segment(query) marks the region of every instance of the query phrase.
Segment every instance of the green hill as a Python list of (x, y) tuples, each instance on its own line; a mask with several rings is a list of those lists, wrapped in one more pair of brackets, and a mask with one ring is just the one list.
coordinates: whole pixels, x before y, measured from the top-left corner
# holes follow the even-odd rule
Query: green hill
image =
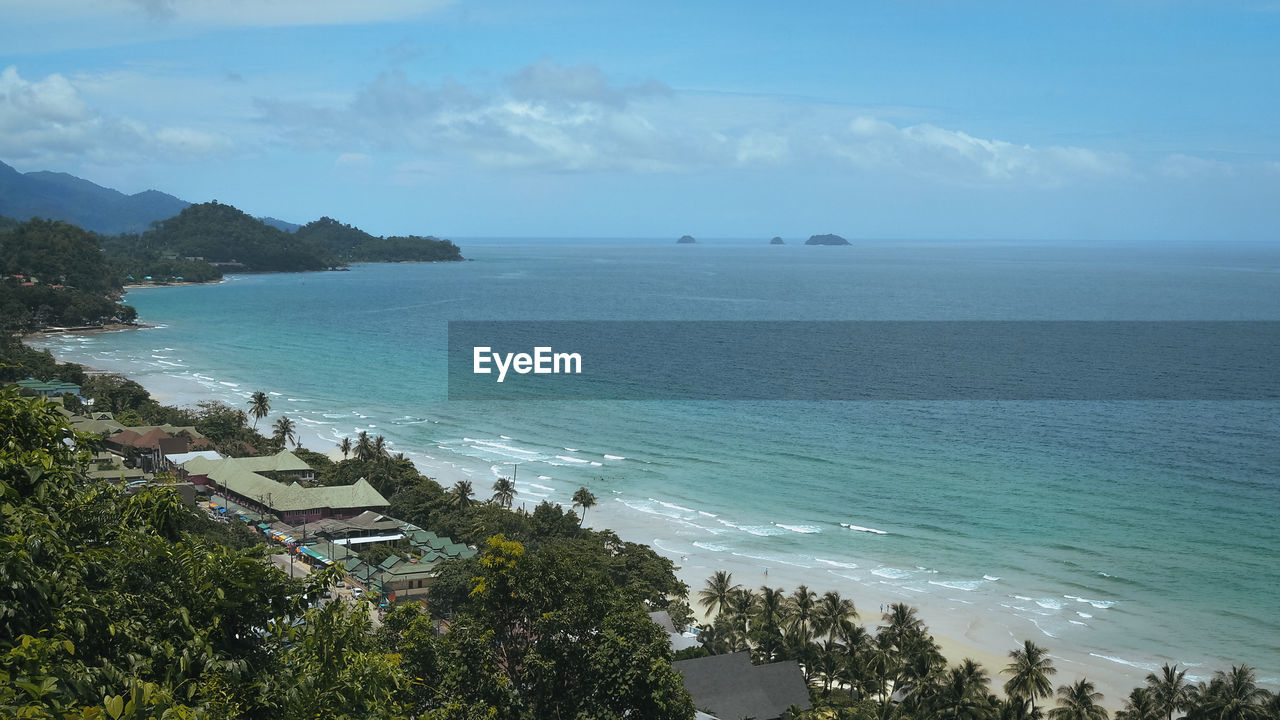
[(450, 241), (430, 237), (408, 236), (376, 237), (356, 227), (342, 223), (329, 217), (323, 217), (298, 229), (294, 235), (322, 247), (344, 261), (353, 262), (448, 261), (463, 260), (459, 247)]

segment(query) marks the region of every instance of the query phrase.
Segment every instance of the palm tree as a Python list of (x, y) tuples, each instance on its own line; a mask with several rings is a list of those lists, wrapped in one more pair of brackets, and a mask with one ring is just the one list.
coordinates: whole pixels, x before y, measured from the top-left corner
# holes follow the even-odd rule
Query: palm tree
[(371, 459), (379, 459), (389, 457), (385, 436), (379, 435), (373, 439), (371, 446)]
[(744, 639), (749, 636), (750, 622), (754, 614), (757, 598), (751, 590), (743, 588), (736, 588), (730, 595), (728, 601), (728, 619), (735, 631)]
[(352, 449), (352, 444), (349, 437), (344, 436), (341, 441), (337, 445), (338, 449), (343, 453), (344, 460), (347, 459)]
[(833, 639), (839, 634), (847, 631), (857, 617), (856, 609), (853, 601), (841, 597), (837, 591), (827, 591), (818, 603), (814, 613), (815, 617), (814, 626), (815, 632), (819, 634), (827, 634), (829, 639)]
[(1152, 690), (1148, 688), (1134, 688), (1126, 700), (1123, 709), (1116, 713), (1115, 720), (1160, 720), (1164, 715), (1161, 705)]
[(1073, 684), (1060, 686), (1057, 691), (1058, 696), (1058, 707), (1048, 711), (1049, 720), (1108, 720), (1109, 714), (1107, 710), (1098, 704), (1103, 698), (1103, 694), (1095, 691), (1095, 685), (1083, 678)]
[(280, 444), (282, 448), (292, 439), (297, 447), (296, 424), (286, 416), (282, 416), (273, 424), (274, 437)]
[(1171, 666), (1166, 663), (1161, 668), (1159, 674), (1151, 673), (1146, 676), (1147, 688), (1162, 713), (1167, 716), (1168, 720), (1173, 720), (1174, 712), (1187, 708), (1190, 698), (1191, 684), (1185, 680), (1186, 669), (1179, 671), (1176, 664)]
[(699, 604), (718, 615), (724, 610), (733, 591), (741, 588), (732, 582), (732, 574), (724, 571), (716, 571), (714, 575), (706, 581), (706, 588), (699, 592)]
[(1217, 671), (1207, 686), (1203, 687), (1188, 716), (1212, 718), (1214, 720), (1260, 720), (1268, 716), (1266, 704), (1270, 699), (1270, 693), (1257, 686), (1253, 669), (1246, 665), (1232, 667), (1229, 671)]
[(517, 493), (514, 483), (510, 478), (502, 477), (498, 477), (492, 487), (494, 493), (492, 497), (492, 501), (505, 508), (510, 508)]
[(1005, 694), (1031, 706), (1029, 715), (1035, 716), (1035, 698), (1040, 697), (1049, 697), (1052, 693), (1052, 685), (1049, 677), (1057, 672), (1046, 650), (1027, 640), (1022, 648), (1008, 653), (1013, 661), (1001, 672), (1011, 676), (1004, 686)]
[(922, 633), (925, 626), (923, 621), (919, 618), (915, 609), (903, 603), (892, 603), (882, 617), (887, 625), (881, 626), (881, 634), (887, 634), (899, 648), (904, 644), (908, 636)]
[(250, 414), (254, 419), (254, 430), (256, 430), (257, 422), (266, 417), (270, 412), (270, 399), (267, 393), (261, 391), (257, 391), (253, 393), (249, 402), (250, 408)]
[(810, 626), (813, 621), (817, 596), (815, 592), (802, 584), (794, 590), (788, 601), (790, 612), (789, 624), (791, 628), (798, 629), (800, 635), (807, 640), (810, 635)]
[(596, 505), (596, 498), (586, 487), (581, 487), (572, 495), (572, 502), (573, 506), (582, 506), (582, 516), (580, 520), (580, 526), (585, 520), (585, 515), (587, 510), (591, 507)]
[(976, 720), (986, 717), (990, 706), (990, 678), (980, 664), (966, 657), (960, 665), (950, 668), (939, 684), (932, 706), (934, 716), (954, 720)]
[(753, 610), (753, 622), (752, 638), (756, 646), (757, 653), (763, 662), (772, 662), (785, 649), (781, 631), (786, 611), (786, 597), (783, 590), (762, 586)]
[(367, 432), (362, 430), (358, 435), (354, 450), (355, 454), (357, 460), (366, 461), (373, 458), (373, 444)]
[(473, 495), (473, 489), (471, 481), (465, 480), (459, 480), (454, 485), (449, 492), (451, 496), (451, 502), (462, 510), (469, 506)]

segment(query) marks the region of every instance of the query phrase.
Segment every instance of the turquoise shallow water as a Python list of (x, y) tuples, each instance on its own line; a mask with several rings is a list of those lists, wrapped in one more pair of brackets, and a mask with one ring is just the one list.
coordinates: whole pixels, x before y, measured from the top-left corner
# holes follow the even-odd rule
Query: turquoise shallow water
[(439, 475), (468, 474), (480, 489), (518, 464), (519, 501), (565, 501), (578, 485), (588, 485), (615, 513), (646, 521), (653, 545), (666, 554), (808, 577), (812, 586), (851, 585), (885, 601), (904, 599), (946, 612), (975, 614), (1011, 633), (1070, 648), (1131, 674), (1163, 661), (1191, 663), (1208, 670), (1247, 661), (1272, 683), (1280, 676), (1280, 531), (1280, 410), (1274, 402), (447, 402), (444, 381), (446, 320), (679, 320), (1046, 319), (1199, 320), (1280, 319), (1280, 250), (1263, 246), (1220, 244), (1154, 248), (918, 243), (841, 248), (771, 247), (731, 242), (678, 246), (654, 242), (491, 241), (462, 243), (470, 263), (442, 265), (365, 265), (343, 273), (237, 276), (220, 285), (139, 290), (127, 297), (153, 329), (48, 340), (60, 356), (137, 376), (153, 388), (241, 404), (251, 390), (272, 390), (274, 410), (289, 414), (319, 443), (367, 428)]

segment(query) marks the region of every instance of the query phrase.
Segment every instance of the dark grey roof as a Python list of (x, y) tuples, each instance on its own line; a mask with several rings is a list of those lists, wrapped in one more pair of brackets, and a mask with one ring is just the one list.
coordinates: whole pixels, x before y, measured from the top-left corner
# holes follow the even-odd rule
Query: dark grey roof
[(675, 633), (676, 629), (672, 620), (666, 610), (647, 613), (654, 623), (658, 625), (664, 630), (669, 633)]
[(793, 704), (809, 709), (809, 694), (798, 664), (793, 660), (757, 666), (751, 665), (748, 651), (674, 662), (673, 666), (683, 674), (685, 686), (693, 698), (695, 706), (708, 711), (721, 720), (737, 720), (748, 717), (763, 720), (778, 718)]

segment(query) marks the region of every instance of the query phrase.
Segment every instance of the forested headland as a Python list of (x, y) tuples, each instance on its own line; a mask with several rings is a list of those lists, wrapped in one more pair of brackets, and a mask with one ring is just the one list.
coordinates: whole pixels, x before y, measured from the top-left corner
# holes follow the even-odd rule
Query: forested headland
[(335, 269), (357, 262), (427, 262), (463, 260), (459, 247), (448, 240), (416, 236), (379, 237), (326, 217), (288, 233), (231, 206), (215, 202), (192, 205), (141, 234), (100, 235), (65, 222), (35, 218), (24, 222), (0, 217), (0, 332), (28, 332), (51, 326), (68, 327), (135, 322), (136, 310), (119, 302), (124, 285), (211, 282), (233, 272), (290, 272)]

